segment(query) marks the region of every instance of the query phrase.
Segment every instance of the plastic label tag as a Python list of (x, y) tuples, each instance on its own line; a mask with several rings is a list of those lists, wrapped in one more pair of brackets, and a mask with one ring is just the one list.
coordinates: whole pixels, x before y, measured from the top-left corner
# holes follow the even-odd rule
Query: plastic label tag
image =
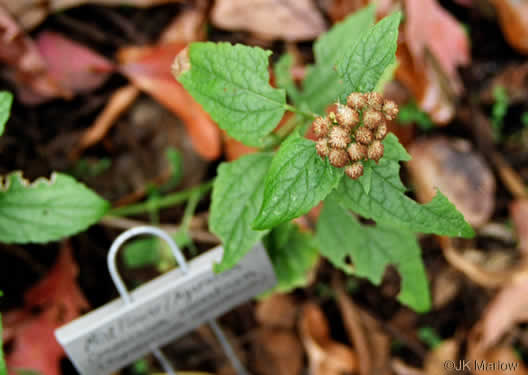
[(221, 315), (253, 297), (275, 286), (276, 278), (272, 265), (263, 246), (259, 242), (234, 268), (216, 275), (211, 266), (222, 259), (223, 247), (217, 247), (189, 262), (189, 271), (185, 274), (177, 268), (141, 286), (130, 293), (133, 299), (132, 304), (126, 304), (120, 299), (115, 300), (56, 330), (54, 334), (80, 373), (86, 375), (104, 375), (109, 374), (133, 362), (151, 351), (151, 347), (160, 347), (193, 330), (202, 324)]

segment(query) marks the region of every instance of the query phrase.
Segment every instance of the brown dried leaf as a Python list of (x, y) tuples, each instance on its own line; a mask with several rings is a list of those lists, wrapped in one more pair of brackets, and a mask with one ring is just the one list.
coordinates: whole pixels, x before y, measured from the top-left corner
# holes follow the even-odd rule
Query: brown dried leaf
[(191, 7), (186, 7), (181, 13), (177, 15), (163, 32), (160, 38), (160, 41), (166, 43), (173, 42), (188, 43), (206, 39), (206, 26), (208, 5), (206, 0), (195, 0)]
[(488, 305), (485, 310), (480, 321), (472, 328), (468, 343), (471, 352), (476, 356), (480, 353), (484, 353), (498, 342), (502, 336), (508, 332), (515, 324), (528, 321), (528, 272), (525, 268), (524, 272), (518, 272), (513, 278), (512, 282), (498, 293)]
[(257, 373), (264, 375), (269, 375), (273, 374), (282, 375), (295, 375), (300, 374), (303, 368), (303, 355), (302, 346), (294, 331), (282, 329), (262, 328), (257, 333), (255, 340), (254, 356)]
[(206, 159), (213, 160), (220, 156), (221, 151), (220, 130), (203, 109), (171, 74), (171, 65), (175, 56), (186, 46), (180, 43), (169, 43), (155, 46), (143, 47), (132, 47), (121, 49), (118, 55), (121, 64), (120, 71), (130, 79), (136, 86), (152, 95), (157, 101), (168, 108), (182, 119), (198, 153)]
[(444, 375), (449, 372), (445, 370), (444, 363), (447, 361), (456, 361), (459, 348), (459, 345), (457, 341), (453, 339), (449, 339), (444, 341), (440, 344), (433, 350), (429, 352), (424, 361), (424, 373), (427, 375)]
[(291, 295), (276, 293), (260, 301), (257, 305), (255, 315), (256, 313), (256, 320), (262, 325), (268, 327), (291, 329), (295, 327), (298, 311), (298, 307), (296, 302)]
[(358, 360), (355, 352), (350, 348), (331, 339), (328, 323), (323, 313), (317, 305), (310, 303), (304, 306), (299, 324), (299, 329), (303, 344), (308, 355), (311, 374), (316, 375), (339, 375), (345, 373), (353, 373), (357, 371), (358, 365)]
[(264, 39), (282, 39), (290, 41), (311, 40), (326, 30), (325, 21), (312, 0), (217, 0), (211, 14), (212, 22), (218, 27), (230, 30), (245, 30), (257, 34)]
[(463, 140), (453, 140), (440, 137), (415, 142), (409, 149), (412, 159), (407, 164), (412, 178), (416, 186), (417, 197), (422, 202), (428, 202), (435, 196), (437, 188), (462, 212), (466, 220), (473, 226), (481, 226), (489, 220), (495, 207), (495, 179), (489, 167), (481, 156), (473, 151), (470, 144)]
[(513, 221), (515, 228), (520, 244), (520, 249), (524, 257), (528, 257), (528, 200), (515, 200), (510, 206), (511, 217)]
[(66, 9), (80, 6), (84, 4), (97, 4), (105, 6), (116, 6), (125, 5), (139, 7), (149, 7), (162, 4), (171, 3), (180, 3), (184, 0), (50, 0), (46, 1), (38, 0), (2, 0), (3, 4), (17, 20), (25, 30), (29, 30), (39, 25), (49, 14)]

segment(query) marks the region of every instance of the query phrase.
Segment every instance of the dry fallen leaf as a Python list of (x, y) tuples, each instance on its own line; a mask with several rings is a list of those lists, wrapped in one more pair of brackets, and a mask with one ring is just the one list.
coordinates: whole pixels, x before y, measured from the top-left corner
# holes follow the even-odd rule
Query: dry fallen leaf
[(396, 78), (408, 88), (416, 99), (421, 109), (428, 113), (434, 122), (441, 125), (449, 122), (453, 117), (455, 113), (455, 104), (452, 96), (443, 84), (441, 75), (432, 63), (432, 58), (429, 54), (425, 58), (426, 64), (423, 66), (414, 62), (409, 50), (405, 44), (400, 44), (397, 51), (397, 56), (399, 64), (395, 74)]
[(218, 27), (230, 30), (243, 30), (252, 32), (264, 39), (282, 39), (290, 41), (312, 40), (326, 30), (325, 21), (312, 0), (217, 0), (211, 14), (212, 22)]
[(158, 101), (182, 119), (198, 153), (207, 159), (212, 160), (220, 156), (221, 150), (220, 133), (219, 129), (209, 116), (195, 100), (187, 92), (180, 83), (175, 80), (171, 73), (171, 65), (175, 57), (186, 45), (181, 43), (168, 43), (155, 46), (143, 47), (131, 47), (120, 50), (118, 56), (121, 63), (120, 71), (132, 81), (136, 86), (150, 94)]
[(282, 294), (276, 293), (260, 301), (257, 305), (255, 313), (256, 315), (256, 319), (262, 326), (289, 329), (294, 329), (298, 312), (298, 307), (296, 302), (292, 296), (287, 294)]
[(454, 361), (457, 359), (459, 347), (459, 343), (454, 339), (445, 340), (431, 351), (428, 354), (424, 360), (424, 373), (427, 375), (445, 375), (448, 371), (447, 372), (443, 364), (447, 361)]
[(271, 374), (284, 375), (296, 375), (300, 374), (303, 368), (303, 355), (302, 346), (294, 331), (286, 329), (261, 328), (257, 332), (254, 345), (255, 366), (258, 374), (267, 375)]
[(55, 339), (54, 330), (60, 326), (78, 317), (82, 311), (87, 309), (88, 305), (76, 282), (78, 268), (73, 259), (69, 245), (65, 244), (61, 250), (58, 260), (45, 278), (25, 294), (25, 305), (23, 309), (8, 312), (3, 316), (4, 326), (4, 341), (11, 343), (12, 349), (6, 356), (7, 365), (11, 375), (16, 368), (32, 369), (46, 375), (60, 375), (60, 361), (64, 355), (63, 349)]
[(509, 331), (515, 324), (528, 321), (528, 272), (524, 271), (515, 275), (511, 283), (503, 288), (493, 299), (486, 308), (481, 319), (472, 329), (469, 340), (472, 353), (483, 353), (496, 344), (497, 344), (501, 337)]
[(424, 203), (429, 202), (434, 196), (438, 188), (453, 203), (471, 225), (478, 227), (486, 223), (492, 215), (495, 205), (495, 178), (485, 160), (471, 149), (471, 144), (461, 139), (449, 139), (442, 137), (437, 137), (419, 141), (411, 145), (409, 152), (412, 158), (407, 164), (410, 173), (416, 187), (416, 193), (419, 200)]
[(520, 243), (520, 250), (523, 254), (524, 257), (528, 257), (528, 200), (515, 200), (510, 206), (511, 218), (515, 226), (516, 233)]
[(506, 38), (510, 44), (520, 52), (524, 54), (528, 54), (528, 3), (524, 1), (512, 0), (491, 0), (492, 4), (496, 7), (499, 18), (499, 23)]
[(67, 98), (71, 97), (72, 93), (60, 86), (49, 73), (46, 63), (35, 44), (18, 26), (6, 9), (0, 4), (0, 61), (7, 67), (6, 76), (13, 81), (19, 89), (18, 99), (26, 103), (38, 103), (44, 100), (56, 97), (62, 97)]
[(311, 375), (340, 375), (344, 373), (353, 373), (357, 371), (358, 367), (358, 359), (355, 352), (350, 348), (333, 340), (330, 336), (328, 323), (323, 313), (317, 305), (310, 303), (304, 306), (299, 323), (299, 329), (301, 338), (308, 356)]
[(116, 6), (125, 5), (139, 7), (149, 7), (162, 4), (171, 3), (179, 3), (185, 0), (50, 0), (46, 1), (38, 0), (2, 0), (3, 4), (17, 20), (25, 30), (30, 30), (37, 26), (50, 14), (66, 9), (80, 6), (84, 4), (97, 4), (105, 6)]

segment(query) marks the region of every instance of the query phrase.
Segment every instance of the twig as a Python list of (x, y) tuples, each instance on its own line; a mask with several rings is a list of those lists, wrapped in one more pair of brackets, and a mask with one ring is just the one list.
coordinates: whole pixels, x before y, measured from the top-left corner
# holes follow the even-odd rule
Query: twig
[[(106, 216), (101, 219), (100, 223), (108, 227), (119, 229), (128, 229), (139, 226), (148, 225), (146, 222), (119, 217)], [(190, 236), (195, 240), (205, 243), (217, 244), (220, 243), (219, 239), (208, 231), (196, 229), (190, 229), (189, 232)], [(171, 234), (179, 231), (181, 227), (180, 225), (165, 225), (163, 224), (158, 227)], [(202, 221), (194, 217), (191, 221), (191, 228), (199, 226)]]
[(158, 199), (155, 203), (155, 207), (153, 207), (153, 202), (144, 202), (132, 205), (111, 209), (107, 216), (128, 216), (147, 213), (151, 211), (154, 208), (160, 209), (176, 205), (186, 201), (198, 193), (201, 197), (212, 188), (213, 181), (209, 181), (198, 186), (187, 190), (166, 195)]

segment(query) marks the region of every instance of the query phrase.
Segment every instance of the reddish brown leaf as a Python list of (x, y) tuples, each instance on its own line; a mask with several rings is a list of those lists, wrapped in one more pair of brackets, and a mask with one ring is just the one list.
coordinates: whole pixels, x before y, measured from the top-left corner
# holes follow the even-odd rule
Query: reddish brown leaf
[[(68, 245), (64, 245), (57, 261), (46, 277), (25, 294), (25, 305), (23, 309), (11, 311), (3, 316), (5, 327), (4, 340), (12, 342), (12, 350), (7, 354), (6, 361), (10, 374), (15, 374), (15, 369), (19, 368), (32, 369), (46, 375), (60, 375), (60, 361), (64, 354), (63, 350), (56, 340), (53, 331), (60, 326), (78, 317), (82, 311), (88, 308), (88, 304), (78, 287), (76, 281), (78, 270)], [(35, 314), (35, 310), (41, 311)]]
[(76, 93), (81, 93), (93, 90), (103, 84), (115, 68), (112, 62), (87, 48), (57, 33), (49, 32), (42, 32), (37, 37), (36, 42), (40, 53), (47, 63), (48, 71), (51, 77), (63, 88)]
[(171, 65), (175, 57), (186, 45), (181, 43), (170, 43), (147, 47), (131, 47), (120, 50), (118, 56), (121, 63), (120, 71), (125, 75), (138, 87), (147, 92), (182, 119), (197, 151), (206, 159), (213, 160), (220, 156), (221, 150), (220, 131), (216, 125), (202, 108), (187, 92), (180, 83), (175, 80), (171, 73)]
[(233, 30), (244, 30), (252, 32), (265, 39), (282, 39), (292, 41), (315, 39), (320, 34), (325, 31), (326, 26), (323, 18), (312, 0), (217, 0), (211, 14), (212, 21), (217, 27)]
[(19, 89), (19, 94), (18, 99), (27, 103), (38, 103), (50, 98), (59, 97), (63, 97), (67, 98), (71, 96), (71, 92), (61, 87), (49, 73), (46, 63), (35, 44), (18, 26), (14, 20), (4, 7), (0, 4), (0, 62), (7, 65), (7, 76), (16, 84)]
[(450, 121), (454, 114), (454, 100), (453, 96), (461, 93), (463, 88), (457, 73), (457, 66), (469, 64), (470, 58), (469, 44), (467, 36), (458, 22), (434, 0), (405, 0), (406, 18), (404, 30), (405, 45), (400, 45), (398, 52), (399, 67), (396, 74), (398, 79), (402, 81), (413, 93), (422, 109), (429, 113), (435, 123), (444, 124)]
[(452, 81), (458, 81), (456, 69), (458, 65), (467, 65), (470, 61), (470, 55), (468, 39), (466, 34), (458, 22), (434, 0), (405, 0), (406, 10), (405, 36), (406, 42), (413, 57), (418, 64), (424, 65), (425, 61), (426, 49), (436, 58), (442, 69)]
[(527, 54), (528, 52), (528, 3), (523, 1), (511, 0), (492, 0), (491, 2), (495, 5), (499, 18), (501, 28), (506, 38), (511, 45), (522, 53)]

